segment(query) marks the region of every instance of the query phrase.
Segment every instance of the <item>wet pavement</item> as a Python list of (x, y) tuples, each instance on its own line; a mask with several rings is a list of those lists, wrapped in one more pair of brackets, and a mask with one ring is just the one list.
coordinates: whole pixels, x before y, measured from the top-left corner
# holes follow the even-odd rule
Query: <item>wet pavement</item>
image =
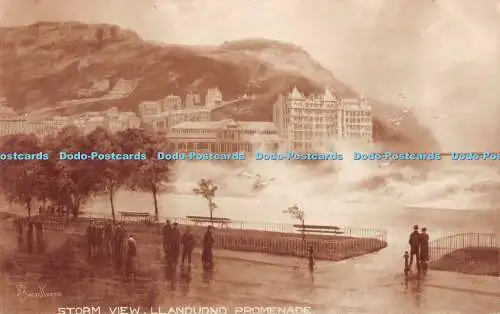
[(418, 279), (415, 273), (406, 278), (402, 271), (402, 259), (398, 256), (399, 250), (387, 248), (377, 253), (340, 262), (333, 263), (320, 261), (312, 274), (309, 270), (306, 261), (300, 259), (253, 254), (219, 251), (215, 252), (217, 266), (211, 275), (194, 266), (191, 272), (191, 280), (189, 284), (179, 276), (170, 287), (171, 291), (162, 303), (166, 306), (182, 304), (186, 305), (239, 306), (311, 306), (315, 313), (494, 313), (500, 311), (500, 288), (498, 278), (472, 276), (439, 272), (430, 270), (425, 277)]
[[(214, 272), (208, 275), (196, 267), (191, 270), (191, 283), (179, 277), (170, 287), (171, 292), (162, 300), (165, 306), (183, 304), (187, 305), (240, 306), (310, 306), (319, 313), (500, 313), (500, 284), (498, 278), (473, 276), (429, 270), (426, 278), (417, 278), (414, 274), (405, 279), (403, 272), (403, 254), (407, 247), (408, 232), (413, 224), (425, 225), (430, 232), (431, 240), (460, 232), (486, 232), (500, 234), (500, 212), (496, 210), (456, 210), (424, 208), (396, 208), (378, 203), (376, 207), (360, 204), (336, 205), (330, 200), (316, 201), (320, 205), (307, 209), (308, 223), (316, 223), (381, 228), (388, 231), (388, 247), (376, 253), (338, 262), (318, 262), (315, 272), (310, 274), (306, 261), (293, 258), (270, 256), (262, 254), (219, 251), (215, 253), (216, 265)], [(282, 200), (248, 199), (244, 201), (239, 198), (237, 210), (230, 206), (237, 200), (228, 198), (219, 198), (218, 216), (242, 220), (255, 216), (255, 210), (267, 221), (288, 222), (279, 210), (266, 210), (272, 208), (285, 208)], [(206, 211), (197, 198), (186, 196), (163, 199), (170, 216), (203, 215)], [(131, 205), (135, 200), (127, 199), (127, 204)]]

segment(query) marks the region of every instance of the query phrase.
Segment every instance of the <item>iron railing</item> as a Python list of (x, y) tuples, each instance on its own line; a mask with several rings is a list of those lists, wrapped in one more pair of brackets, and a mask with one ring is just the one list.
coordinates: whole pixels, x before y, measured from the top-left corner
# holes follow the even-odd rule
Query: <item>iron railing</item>
[(435, 261), (446, 255), (458, 250), (468, 248), (500, 248), (500, 237), (498, 234), (486, 233), (461, 233), (437, 239), (429, 243), (429, 261)]
[[(342, 233), (334, 237), (325, 235), (302, 235), (292, 224), (242, 221), (232, 221), (225, 227), (217, 227), (214, 233), (215, 248), (230, 250), (266, 253), (280, 255), (305, 256), (311, 245), (318, 259), (335, 260), (351, 257), (378, 250), (387, 246), (387, 233), (383, 230), (367, 228), (340, 227)], [(85, 217), (73, 218), (62, 216), (48, 216), (42, 217), (44, 229), (59, 232), (83, 234), (90, 219), (98, 220), (109, 219), (109, 215), (92, 214)], [(151, 244), (161, 245), (160, 231), (163, 223), (152, 223), (149, 219), (139, 218), (118, 219), (127, 230), (138, 237), (138, 241), (146, 245)], [(186, 217), (162, 217), (160, 221), (165, 222), (168, 218), (172, 223), (177, 222), (182, 227), (191, 226), (199, 244), (200, 244), (207, 225), (196, 224)]]

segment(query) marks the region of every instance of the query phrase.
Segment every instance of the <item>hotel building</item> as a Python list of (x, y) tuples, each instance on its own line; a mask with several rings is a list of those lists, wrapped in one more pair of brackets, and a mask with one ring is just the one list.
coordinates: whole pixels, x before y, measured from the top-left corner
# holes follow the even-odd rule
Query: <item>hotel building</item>
[(185, 108), (188, 109), (189, 109), (197, 107), (202, 107), (202, 104), (200, 95), (196, 93), (192, 93), (190, 92), (186, 94)]
[(140, 118), (142, 118), (149, 115), (153, 115), (160, 114), (162, 111), (162, 104), (158, 101), (144, 101), (139, 104), (138, 113)]
[(281, 143), (281, 139), (278, 134), (278, 130), (272, 122), (238, 122), (231, 119), (226, 120), (201, 122), (184, 122), (174, 126), (168, 136), (169, 141), (172, 145), (171, 149), (174, 151), (182, 151), (184, 152), (191, 151), (220, 153), (243, 152), (253, 152), (257, 150), (276, 151)]
[(178, 110), (183, 109), (183, 107), (182, 98), (179, 96), (173, 95), (169, 95), (160, 100), (160, 101), (162, 105), (162, 112), (166, 112), (174, 110)]
[(346, 139), (351, 141), (372, 142), (372, 122), (371, 105), (364, 99), (354, 98), (350, 99), (334, 96), (328, 88), (323, 94), (306, 96), (295, 87), (289, 95), (281, 95), (273, 107), (273, 119), (281, 135), (285, 140), (285, 148), (300, 151), (314, 151), (325, 145), (331, 145), (333, 140)]
[(208, 108), (212, 108), (221, 105), (223, 100), (222, 98), (222, 94), (219, 88), (211, 88), (207, 90), (207, 93), (205, 99), (205, 107)]

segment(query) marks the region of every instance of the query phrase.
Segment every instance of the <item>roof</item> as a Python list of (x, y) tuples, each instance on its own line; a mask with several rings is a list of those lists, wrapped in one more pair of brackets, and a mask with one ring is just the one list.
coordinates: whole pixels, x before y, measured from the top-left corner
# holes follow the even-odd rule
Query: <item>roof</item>
[(206, 129), (210, 130), (221, 129), (231, 125), (240, 127), (246, 130), (254, 130), (259, 131), (266, 130), (270, 130), (274, 131), (277, 130), (275, 125), (271, 122), (259, 121), (237, 121), (230, 119), (225, 120), (215, 121), (191, 121), (183, 122), (173, 126), (173, 129)]
[(169, 133), (167, 136), (168, 138), (173, 139), (209, 139), (216, 140), (217, 138), (216, 134), (181, 134)]
[(241, 140), (244, 141), (252, 143), (259, 143), (268, 141), (277, 142), (282, 141), (281, 137), (277, 134), (256, 134), (252, 135), (246, 134), (241, 135)]

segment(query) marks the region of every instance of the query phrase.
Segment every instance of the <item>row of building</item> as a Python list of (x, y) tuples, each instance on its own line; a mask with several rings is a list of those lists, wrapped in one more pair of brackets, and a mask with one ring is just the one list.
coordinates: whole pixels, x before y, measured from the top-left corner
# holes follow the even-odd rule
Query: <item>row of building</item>
[(323, 94), (306, 96), (295, 87), (289, 95), (281, 95), (273, 106), (273, 122), (251, 121), (239, 122), (231, 119), (220, 121), (210, 121), (210, 112), (200, 109), (196, 118), (190, 119), (190, 111), (177, 111), (185, 115), (160, 125), (152, 124), (153, 128), (167, 130), (169, 140), (174, 150), (187, 151), (195, 150), (200, 151), (223, 152), (241, 151), (250, 152), (259, 149), (271, 150), (284, 149), (307, 152), (318, 150), (331, 145), (336, 140), (344, 140), (368, 143), (372, 141), (372, 106), (364, 97), (356, 98), (337, 97), (327, 88)]
[(104, 112), (90, 112), (72, 117), (60, 116), (44, 119), (34, 119), (28, 116), (0, 115), (0, 136), (15, 134), (29, 133), (33, 133), (38, 136), (43, 137), (55, 134), (67, 125), (74, 125), (79, 127), (85, 134), (99, 127), (103, 127), (113, 132), (124, 130), (128, 128), (137, 128), (141, 126), (141, 121), (134, 112), (121, 112), (116, 108), (112, 108)]
[(140, 117), (151, 117), (165, 115), (173, 111), (186, 110), (192, 111), (196, 109), (203, 109), (208, 110), (213, 109), (221, 105), (223, 101), (222, 93), (219, 88), (209, 88), (203, 100), (199, 93), (189, 92), (186, 96), (184, 102), (181, 97), (176, 95), (169, 95), (161, 99), (153, 101), (145, 101), (139, 104), (138, 112)]
[(327, 88), (324, 93), (315, 95), (305, 95), (295, 87), (289, 94), (280, 96), (273, 106), (273, 122), (253, 121), (237, 121), (230, 119), (219, 121), (212, 121), (211, 111), (222, 103), (222, 92), (217, 88), (207, 90), (203, 105), (199, 94), (189, 93), (183, 103), (180, 96), (170, 95), (156, 101), (147, 101), (139, 104), (138, 115), (131, 112), (121, 112), (114, 108), (104, 112), (91, 112), (71, 117), (56, 117), (49, 119), (34, 121), (25, 117), (0, 117), (0, 135), (32, 132), (42, 136), (53, 134), (67, 125), (76, 125), (86, 133), (100, 126), (114, 132), (128, 128), (145, 127), (166, 134), (173, 150), (184, 151), (231, 152), (285, 149), (308, 152), (322, 149), (340, 139), (359, 142), (372, 142), (372, 107), (365, 98), (349, 98), (336, 96)]

